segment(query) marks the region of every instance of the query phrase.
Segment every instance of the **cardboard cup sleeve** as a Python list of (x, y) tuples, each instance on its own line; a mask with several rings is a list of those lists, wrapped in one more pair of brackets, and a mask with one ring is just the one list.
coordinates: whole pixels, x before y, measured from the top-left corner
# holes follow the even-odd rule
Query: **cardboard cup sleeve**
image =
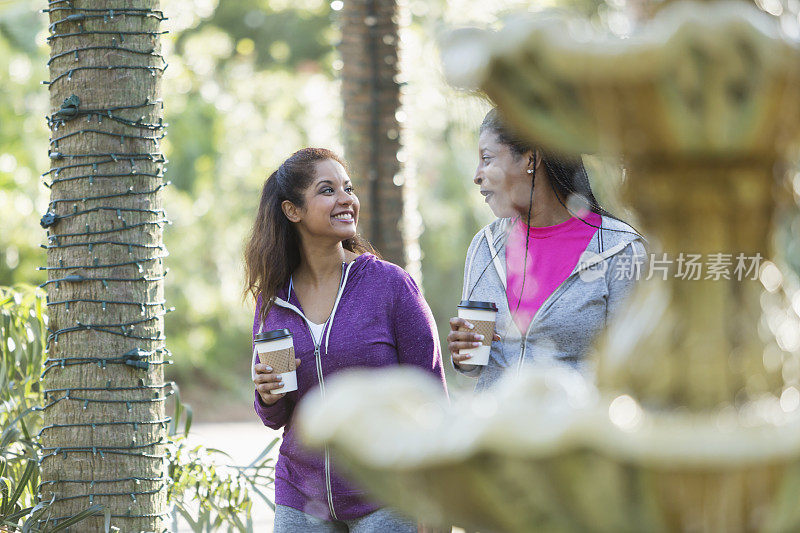
[(484, 336), (482, 343), (485, 346), (491, 346), (494, 334), (495, 325), (495, 321), (484, 321), (471, 319), (469, 322), (476, 327), (472, 330), (465, 327), (460, 327), (459, 330), (479, 334)]
[(274, 373), (280, 374), (297, 370), (296, 369), (295, 352), (293, 347), (267, 352), (259, 352), (258, 356), (261, 363), (270, 366), (273, 370)]

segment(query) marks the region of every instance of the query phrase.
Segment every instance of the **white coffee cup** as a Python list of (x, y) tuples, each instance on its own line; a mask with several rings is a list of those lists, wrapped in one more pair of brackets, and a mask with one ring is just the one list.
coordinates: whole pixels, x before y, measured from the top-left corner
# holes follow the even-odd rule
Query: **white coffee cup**
[(296, 363), (292, 335), (288, 329), (280, 329), (257, 334), (255, 338), (255, 348), (260, 362), (269, 366), (282, 378), (283, 387), (269, 391), (272, 394), (280, 394), (297, 390)]
[(461, 362), (464, 364), (484, 366), (488, 364), (494, 332), (494, 326), (498, 310), (496, 305), (492, 302), (462, 300), (458, 307), (458, 317), (463, 319), (469, 322), (475, 326), (475, 330), (469, 330), (461, 328), (464, 331), (483, 334), (484, 338), (480, 347), (459, 350), (459, 355), (464, 355), (468, 354), (472, 357)]

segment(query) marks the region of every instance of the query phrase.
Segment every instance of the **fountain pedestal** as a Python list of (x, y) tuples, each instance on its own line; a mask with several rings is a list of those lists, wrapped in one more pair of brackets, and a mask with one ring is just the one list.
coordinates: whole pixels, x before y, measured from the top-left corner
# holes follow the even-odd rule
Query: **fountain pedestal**
[[(740, 2), (670, 4), (627, 39), (594, 35), (579, 24), (543, 20), (515, 24), (498, 34), (457, 34), (445, 54), (445, 64), (454, 82), (478, 84), (497, 103), (507, 120), (536, 145), (565, 153), (615, 153), (626, 160), (625, 198), (638, 212), (655, 258), (671, 261), (664, 275), (658, 270), (638, 284), (630, 300), (599, 341), (593, 358), (597, 372), (588, 378), (565, 369), (526, 370), (466, 405), (448, 405), (432, 382), (408, 369), (337, 376), (327, 381), (327, 397), (309, 398), (301, 408), (299, 425), (310, 446), (328, 446), (359, 482), (378, 498), (429, 522), (461, 525), (491, 532), (799, 531), (800, 522), (800, 361), (769, 338), (761, 315), (762, 277), (777, 271), (770, 254), (770, 225), (781, 190), (775, 177), (787, 152), (800, 138), (800, 46), (779, 32), (777, 23), (751, 5)], [(688, 255), (700, 255), (700, 279), (686, 279), (677, 269), (688, 269)]]

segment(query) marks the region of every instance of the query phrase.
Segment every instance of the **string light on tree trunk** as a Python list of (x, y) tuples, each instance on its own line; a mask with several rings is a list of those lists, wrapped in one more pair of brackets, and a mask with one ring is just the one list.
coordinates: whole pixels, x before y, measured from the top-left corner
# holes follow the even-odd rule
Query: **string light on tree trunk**
[[(159, 148), (167, 125), (162, 121), (163, 103), (155, 88), (167, 65), (159, 44), (164, 12), (132, 2), (110, 7), (104, 3), (74, 0), (51, 0), (43, 12), (49, 15), (50, 79), (44, 83), (61, 104), (46, 119), (52, 133), (48, 152), (52, 167), (41, 176), (53, 195), (40, 223), (47, 231), (48, 264), (38, 268), (50, 276), (42, 286), (48, 290), (47, 305), (51, 312), (46, 348), (48, 355), (43, 373), (45, 405), (39, 407), (46, 421), (39, 433), (42, 469), (39, 499), (54, 508), (49, 524), (57, 525), (70, 517), (64, 511), (99, 502), (110, 506), (122, 529), (167, 531), (165, 491), (169, 481), (162, 468), (167, 457), (165, 431), (171, 417), (153, 416), (176, 391), (173, 383), (163, 381), (161, 367), (172, 362), (164, 343), (163, 318), (170, 310), (160, 293), (167, 271), (162, 261), (168, 254), (161, 240), (161, 230), (169, 222), (158, 198), (169, 182), (163, 179), (166, 160)], [(92, 465), (93, 479), (68, 474), (47, 464), (73, 456)], [(124, 456), (145, 462), (146, 470), (132, 472), (116, 470)], [(97, 347), (90, 345), (85, 352), (79, 349), (81, 335), (97, 336)], [(47, 418), (63, 411), (73, 414), (65, 419)], [(71, 382), (69, 376), (82, 376), (81, 381)], [(111, 460), (112, 471), (101, 466)], [(131, 90), (146, 85), (154, 90)], [(63, 440), (77, 434), (77, 440)]]

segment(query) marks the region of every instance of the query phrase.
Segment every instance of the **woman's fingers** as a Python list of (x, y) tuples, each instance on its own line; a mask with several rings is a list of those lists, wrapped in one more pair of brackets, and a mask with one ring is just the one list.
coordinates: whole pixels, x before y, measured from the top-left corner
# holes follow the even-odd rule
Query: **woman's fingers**
[(451, 331), (456, 331), (460, 328), (465, 328), (470, 330), (474, 329), (474, 325), (473, 325), (464, 319), (459, 317), (452, 317), (449, 321)]
[[(256, 370), (256, 375), (253, 381), (257, 384), (264, 382), (268, 382), (278, 380), (280, 379), (280, 374), (273, 373), (271, 367), (268, 371), (260, 372)], [(256, 364), (256, 368), (259, 366)]]
[(465, 331), (451, 331), (446, 338), (448, 343), (460, 342), (469, 343), (479, 343), (475, 346), (479, 346), (483, 339), (483, 335), (471, 332)]
[(452, 356), (453, 361), (457, 363), (467, 362), (471, 359), (471, 355), (467, 354), (463, 354), (453, 353)]
[(261, 363), (257, 363), (254, 367), (255, 372), (257, 375), (260, 374), (267, 374), (272, 372), (273, 370), (271, 367), (265, 364)]
[(280, 375), (272, 373), (260, 373), (262, 374), (257, 374), (253, 381), (260, 394), (264, 395), (269, 394), (269, 391), (283, 387), (284, 384)]
[[(278, 400), (285, 396), (286, 393), (273, 394), (271, 391), (282, 388), (284, 385), (281, 375), (274, 372), (273, 368), (265, 364), (257, 363), (254, 367), (256, 375), (253, 380), (255, 387), (265, 404), (270, 405), (274, 404)], [(300, 367), (301, 359), (295, 358), (296, 367)]]
[[(447, 337), (448, 343), (455, 342), (478, 342), (483, 340), (483, 336), (476, 334), (471, 331), (463, 331), (460, 329), (465, 328), (472, 331), (474, 327), (470, 322), (458, 317), (452, 317), (449, 321), (450, 328), (451, 330)], [(493, 333), (492, 341), (498, 341), (502, 340), (496, 329)]]
[(283, 380), (279, 374), (258, 374), (253, 381), (257, 386), (263, 383), (281, 383)]
[(481, 346), (484, 337), (472, 331), (460, 331), (459, 328), (468, 328), (472, 326), (470, 323), (459, 317), (454, 317), (450, 319), (451, 330), (447, 336), (448, 350), (452, 355), (454, 361), (459, 362), (466, 360), (470, 356), (459, 356), (459, 351), (473, 349)]
[(462, 351), (473, 350), (479, 347), (483, 344), (479, 342), (448, 342), (448, 349), (453, 356), (461, 355), (460, 352)]
[(277, 389), (282, 388), (284, 384), (281, 382), (268, 382), (266, 383), (261, 383), (256, 386), (256, 388), (262, 395), (267, 394), (271, 391)]
[(272, 403), (272, 400), (282, 397), (285, 393), (277, 394), (272, 394), (271, 391), (285, 386), (280, 375), (271, 373), (266, 374), (257, 374), (256, 378), (253, 380), (256, 386), (256, 390), (258, 391), (265, 403)]
[(274, 394), (267, 392), (259, 392), (259, 395), (264, 403), (267, 405), (272, 405), (285, 396), (285, 393)]
[[(455, 363), (468, 363), (471, 356), (467, 354), (461, 354), (460, 351), (466, 351), (480, 347), (483, 343), (484, 337), (474, 332), (474, 326), (462, 318), (454, 317), (449, 321), (451, 330), (447, 337), (448, 349)], [(498, 341), (502, 338), (494, 330), (492, 338), (493, 341)]]

